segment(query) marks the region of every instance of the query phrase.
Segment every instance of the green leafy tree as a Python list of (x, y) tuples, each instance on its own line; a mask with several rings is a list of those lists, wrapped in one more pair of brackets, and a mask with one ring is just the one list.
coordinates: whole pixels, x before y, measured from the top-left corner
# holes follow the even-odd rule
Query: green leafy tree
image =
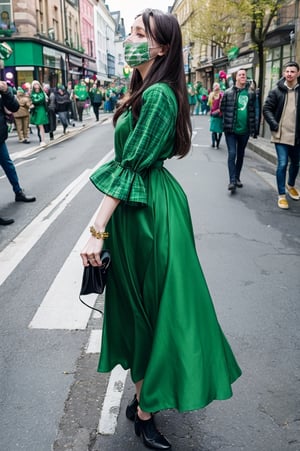
[(190, 20), (191, 32), (193, 42), (197, 39), (202, 43), (206, 45), (214, 44), (222, 49), (225, 55), (231, 47), (236, 46), (245, 34), (246, 30), (250, 33), (251, 41), (251, 47), (257, 51), (259, 64), (258, 87), (261, 93), (263, 89), (264, 71), (264, 44), (267, 34), (274, 19), (282, 7), (290, 2), (289, 0), (224, 0), (221, 2), (215, 2), (215, 0), (193, 0), (192, 7), (192, 12)]
[(239, 8), (233, 0), (225, 0), (221, 2), (211, 1), (193, 0), (193, 13), (191, 14), (190, 27), (193, 41), (196, 39), (200, 40), (203, 45), (210, 45), (212, 44), (219, 47), (225, 52), (235, 44), (238, 38), (244, 31), (244, 25), (241, 21), (241, 12), (244, 8), (243, 1), (239, 2)]

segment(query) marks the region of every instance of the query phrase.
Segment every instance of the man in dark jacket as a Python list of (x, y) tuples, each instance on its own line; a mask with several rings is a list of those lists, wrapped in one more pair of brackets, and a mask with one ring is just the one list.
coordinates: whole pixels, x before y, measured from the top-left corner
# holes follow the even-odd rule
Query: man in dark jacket
[(103, 98), (102, 91), (100, 87), (100, 83), (98, 82), (94, 84), (92, 89), (90, 90), (89, 94), (91, 102), (96, 119), (96, 121), (99, 121), (99, 109), (102, 103)]
[[(5, 142), (8, 136), (8, 129), (6, 121), (5, 108), (13, 113), (19, 109), (19, 104), (12, 92), (8, 87), (6, 82), (0, 80), (0, 163), (12, 187), (15, 194), (15, 201), (20, 202), (32, 202), (36, 200), (36, 197), (27, 197), (20, 186), (15, 166), (9, 155), (9, 153)], [(0, 218), (0, 225), (10, 225), (14, 220)]]
[[(300, 200), (300, 193), (295, 187), (295, 183), (299, 170), (300, 146), (300, 104), (299, 67), (298, 63), (292, 61), (285, 64), (283, 78), (280, 79), (275, 88), (270, 91), (264, 104), (263, 109), (263, 113), (266, 121), (269, 125), (272, 135), (271, 141), (275, 143), (275, 147), (277, 155), (277, 165), (276, 176), (278, 191), (278, 199), (277, 204), (280, 209), (288, 209), (289, 205), (286, 196), (286, 189), (291, 199), (296, 200)], [(286, 175), (289, 157), (290, 161), (287, 188), (286, 185)]]
[(240, 179), (240, 176), (244, 158), (245, 149), (249, 139), (250, 135), (256, 138), (255, 98), (255, 94), (247, 82), (246, 69), (239, 69), (236, 74), (236, 81), (235, 85), (225, 91), (222, 99), (220, 108), (223, 116), (223, 126), (228, 152), (228, 161), (229, 181), (228, 190), (234, 192), (238, 186), (240, 189), (243, 185)]

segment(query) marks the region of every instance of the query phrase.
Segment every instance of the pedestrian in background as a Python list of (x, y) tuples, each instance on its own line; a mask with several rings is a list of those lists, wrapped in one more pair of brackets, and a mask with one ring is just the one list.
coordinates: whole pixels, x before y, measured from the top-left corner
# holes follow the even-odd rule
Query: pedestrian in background
[[(299, 170), (300, 146), (300, 111), (299, 64), (293, 60), (284, 65), (283, 77), (278, 82), (275, 88), (270, 91), (265, 101), (263, 108), (263, 112), (265, 120), (269, 124), (272, 135), (271, 141), (275, 144), (277, 159), (277, 165), (276, 176), (278, 192), (278, 207), (282, 209), (288, 209), (289, 205), (286, 196), (286, 190), (291, 199), (296, 200), (300, 200), (300, 194), (295, 185), (296, 180)], [(289, 160), (290, 158), (290, 162), (288, 174), (288, 182), (286, 187), (286, 174)]]
[(256, 118), (255, 114), (256, 96), (247, 81), (247, 77), (246, 70), (242, 68), (237, 71), (235, 84), (225, 91), (221, 103), (221, 112), (223, 116), (223, 128), (228, 151), (228, 163), (229, 181), (228, 190), (235, 192), (237, 186), (242, 189), (243, 185), (240, 179), (241, 170), (243, 165), (245, 149), (249, 139), (250, 135), (256, 138)]
[(50, 88), (50, 85), (46, 84), (44, 86), (44, 90), (48, 98), (48, 109), (49, 131), (49, 136), (50, 140), (54, 140), (54, 133), (56, 129), (57, 125), (56, 111), (55, 94), (55, 90), (54, 88)]
[(220, 83), (215, 82), (213, 86), (213, 91), (209, 94), (208, 103), (210, 110), (210, 130), (212, 138), (212, 147), (219, 148), (223, 130), (223, 123), (222, 114), (220, 110), (221, 101), (222, 99), (223, 93), (220, 89)]
[(93, 111), (95, 115), (96, 121), (99, 121), (99, 109), (102, 103), (103, 98), (102, 91), (100, 86), (100, 82), (98, 81), (96, 84), (95, 82), (89, 93), (90, 98), (92, 107), (93, 107)]
[(32, 83), (32, 88), (30, 98), (31, 96), (31, 112), (30, 123), (37, 126), (38, 130), (38, 134), (40, 141), (41, 146), (46, 146), (45, 139), (45, 125), (49, 124), (49, 120), (48, 116), (47, 107), (48, 98), (41, 85), (36, 79)]
[(20, 87), (18, 87), (16, 96), (19, 104), (19, 109), (13, 113), (18, 137), (20, 143), (31, 143), (28, 137), (29, 131), (30, 112), (31, 100), (28, 94), (26, 94), (24, 90)]
[(63, 127), (63, 132), (65, 135), (69, 122), (68, 117), (69, 111), (71, 107), (71, 102), (70, 97), (68, 92), (63, 85), (57, 85), (57, 90), (55, 94), (55, 97), (56, 111), (59, 117), (61, 123)]
[(189, 208), (185, 194), (179, 184), (164, 166), (164, 161), (174, 156), (182, 158), (189, 152), (192, 132), (184, 70), (181, 31), (175, 15), (148, 8), (134, 20), (130, 35), (125, 42), (125, 61), (133, 70), (129, 91), (116, 111), (113, 120), (115, 127), (115, 158), (97, 169), (91, 176), (91, 182), (105, 194), (91, 230), (91, 235), (81, 254), (84, 266), (101, 266), (100, 253), (106, 238), (112, 259), (107, 282), (101, 352), (98, 371), (109, 372), (118, 364), (129, 370), (137, 392), (126, 410), (127, 419), (134, 421), (135, 432), (147, 447), (154, 449), (169, 449), (172, 445), (156, 428), (153, 412), (175, 408), (181, 412), (203, 408), (215, 399), (226, 399), (232, 396), (231, 384), (240, 376), (241, 372), (218, 322), (197, 254)]
[(194, 115), (195, 108), (197, 101), (197, 97), (195, 88), (191, 82), (190, 82), (188, 83), (187, 83), (188, 101), (190, 108), (190, 115)]
[[(72, 83), (72, 81), (69, 81), (67, 84), (67, 90), (69, 94), (71, 102), (71, 112), (70, 110), (71, 115), (71, 119), (74, 121), (77, 121), (78, 119), (76, 104), (76, 100), (74, 95), (74, 91)], [(73, 126), (75, 126), (75, 123), (73, 122)], [(69, 122), (70, 124), (70, 119)]]
[(208, 97), (209, 93), (203, 86), (201, 90), (202, 94), (200, 99), (201, 107), (201, 115), (207, 115), (209, 111), (208, 101)]
[(82, 79), (79, 84), (75, 85), (74, 90), (74, 97), (76, 101), (76, 105), (78, 116), (79, 122), (82, 122), (83, 118), (83, 112), (86, 105), (87, 100), (89, 99), (89, 95), (87, 86), (84, 80)]
[[(13, 93), (8, 87), (6, 82), (0, 80), (0, 164), (8, 179), (12, 186), (15, 196), (15, 202), (33, 202), (37, 199), (34, 197), (26, 196), (19, 183), (19, 181), (15, 166), (10, 157), (7, 147), (6, 142), (8, 135), (8, 128), (5, 115), (5, 108), (14, 113), (19, 109), (19, 104)], [(0, 218), (0, 225), (8, 225), (14, 222), (12, 219), (8, 219)]]

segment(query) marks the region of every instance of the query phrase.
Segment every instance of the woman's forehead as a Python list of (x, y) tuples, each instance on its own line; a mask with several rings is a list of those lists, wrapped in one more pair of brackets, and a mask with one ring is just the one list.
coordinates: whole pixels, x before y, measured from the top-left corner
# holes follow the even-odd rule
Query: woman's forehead
[(136, 29), (141, 29), (145, 30), (145, 28), (142, 18), (141, 14), (140, 16), (137, 17), (134, 21), (132, 25), (131, 30)]

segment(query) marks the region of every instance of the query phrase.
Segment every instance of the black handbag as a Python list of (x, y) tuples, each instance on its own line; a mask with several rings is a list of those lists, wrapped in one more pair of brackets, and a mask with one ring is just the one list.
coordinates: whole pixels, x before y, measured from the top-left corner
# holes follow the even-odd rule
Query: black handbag
[(107, 279), (108, 269), (111, 262), (111, 258), (110, 254), (108, 250), (102, 250), (100, 256), (102, 262), (102, 266), (91, 266), (91, 265), (84, 267), (81, 289), (80, 290), (79, 298), (82, 303), (88, 307), (99, 312), (99, 313), (104, 314), (101, 310), (95, 308), (89, 305), (81, 299), (81, 296), (91, 294), (91, 293), (102, 294), (106, 285)]

